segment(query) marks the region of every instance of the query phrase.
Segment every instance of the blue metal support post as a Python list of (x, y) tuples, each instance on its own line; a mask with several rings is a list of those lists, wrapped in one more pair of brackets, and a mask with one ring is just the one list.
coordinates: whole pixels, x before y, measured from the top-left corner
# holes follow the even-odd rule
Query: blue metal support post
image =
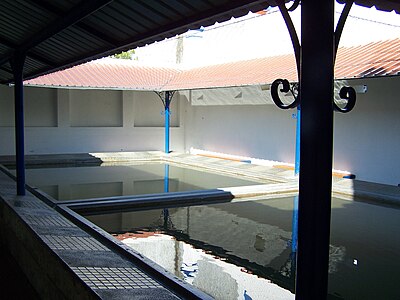
[(296, 277), (296, 299), (312, 300), (326, 299), (327, 293), (330, 229), (333, 140), (333, 100), (334, 42), (334, 0), (303, 0), (301, 8), (301, 48), (300, 94), (302, 114), (301, 118), (300, 143), (301, 147), (299, 189), (298, 249)]
[(24, 106), (23, 83), (23, 71), (25, 59), (25, 54), (15, 53), (11, 61), (14, 77), (14, 90), (15, 112), (15, 136), (16, 158), (16, 166), (17, 188), (17, 195), (25, 195), (25, 171), (24, 148)]
[[(296, 141), (295, 166), (294, 170), (295, 176), (299, 176), (300, 170), (300, 139), (301, 117), (301, 109), (299, 104), (297, 107), (296, 131)], [(299, 199), (298, 195), (294, 197), (293, 213), (292, 220), (292, 253), (296, 253), (297, 251), (298, 229), (298, 203)]]
[(165, 153), (169, 153), (170, 152), (169, 148), (170, 136), (170, 108), (171, 96), (171, 92), (167, 91), (165, 93), (165, 103), (164, 101), (165, 107)]
[[(297, 194), (293, 200), (292, 226), (292, 240), (291, 244), (292, 260), (292, 264), (294, 265), (296, 261), (297, 248), (298, 232), (298, 206), (299, 198)], [(295, 153), (295, 166), (294, 170), (295, 176), (298, 176), (300, 172), (300, 142), (301, 110), (300, 105), (297, 106), (296, 127), (296, 146)]]
[[(169, 192), (169, 165), (167, 164), (165, 164), (164, 171), (164, 192), (167, 193)], [(163, 210), (164, 226), (165, 229), (168, 229), (168, 224), (169, 212), (168, 208), (164, 208)]]

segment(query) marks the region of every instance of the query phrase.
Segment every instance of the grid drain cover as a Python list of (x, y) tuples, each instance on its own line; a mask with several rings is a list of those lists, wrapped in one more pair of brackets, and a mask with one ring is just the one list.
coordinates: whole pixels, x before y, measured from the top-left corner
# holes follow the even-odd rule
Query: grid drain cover
[(7, 194), (15, 195), (16, 193), (16, 189), (15, 185), (11, 185), (1, 184), (1, 190), (3, 195), (9, 195)]
[(75, 227), (75, 225), (69, 221), (61, 217), (57, 216), (50, 216), (30, 215), (24, 215), (24, 218), (28, 224), (39, 225), (46, 226), (50, 226), (71, 227)]
[(25, 208), (40, 209), (49, 209), (49, 207), (45, 204), (42, 202), (34, 201), (20, 200), (16, 200), (12, 202), (12, 205), (15, 207)]
[(136, 268), (123, 268), (93, 267), (72, 267), (72, 269), (88, 286), (94, 289), (138, 289), (161, 288), (162, 286), (157, 282)]
[(106, 247), (95, 239), (91, 237), (64, 236), (45, 235), (41, 238), (49, 245), (51, 249), (56, 250), (72, 250), (101, 251), (112, 251)]

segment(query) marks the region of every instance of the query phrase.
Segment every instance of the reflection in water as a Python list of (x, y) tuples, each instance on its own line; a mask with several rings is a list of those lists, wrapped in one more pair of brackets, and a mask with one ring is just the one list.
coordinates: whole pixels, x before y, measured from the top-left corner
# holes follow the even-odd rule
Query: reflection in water
[[(167, 215), (165, 210), (156, 210), (89, 216), (87, 218), (109, 232), (114, 234), (139, 251), (183, 279), (210, 293), (223, 296), (222, 291), (232, 299), (244, 299), (245, 296), (254, 299), (279, 299), (280, 295), (285, 299), (292, 299), (294, 290), (294, 251), (293, 247), (295, 237), (292, 233), (293, 198), (275, 199), (179, 208), (169, 208)], [(400, 227), (400, 210), (363, 203), (333, 199), (329, 270), (328, 299), (400, 299), (398, 280), (400, 276), (400, 261), (397, 256), (400, 251), (400, 237), (397, 232)], [(216, 286), (219, 280), (223, 281), (221, 287)]]
[(218, 299), (243, 299), (245, 294), (252, 299), (294, 299), (294, 295), (286, 290), (266, 279), (260, 278), (241, 267), (230, 263), (223, 258), (214, 256), (210, 253), (194, 247), (167, 234), (159, 232), (138, 232), (136, 235), (118, 237), (125, 243), (137, 251), (143, 254), (180, 278)]
[[(293, 299), (293, 278), (290, 272), (283, 275), (279, 271), (263, 267), (281, 255), (285, 257), (290, 253), (287, 249), (290, 233), (268, 224), (260, 224), (246, 218), (241, 218), (233, 214), (222, 211), (214, 207), (202, 206), (195, 210), (191, 208), (177, 209), (164, 209), (159, 213), (159, 217), (148, 226), (128, 235), (124, 234), (116, 236), (132, 248), (153, 260), (175, 275), (218, 299), (244, 299), (245, 294), (248, 299)], [(267, 279), (257, 276), (267, 274), (281, 282), (285, 282), (283, 288)], [(214, 226), (209, 223), (216, 217), (231, 229), (225, 230), (218, 221)], [(200, 233), (198, 226), (204, 223), (210, 229), (206, 232)], [(190, 227), (192, 227), (192, 235), (188, 236)], [(244, 235), (247, 232), (251, 234)]]
[(293, 197), (293, 203), (292, 224), (292, 230), (291, 249), (291, 253), (288, 265), (290, 266), (290, 274), (292, 274), (292, 277), (295, 278), (296, 261), (297, 255), (298, 235), (298, 216), (299, 196), (297, 195)]
[[(169, 192), (169, 166), (167, 163), (164, 167), (164, 192), (167, 193)], [(163, 209), (163, 213), (164, 227), (166, 229), (168, 228), (169, 214), (169, 212), (167, 208)]]
[(164, 169), (164, 192), (167, 193), (169, 192), (169, 176), (170, 178), (169, 171), (169, 167), (171, 167), (167, 164), (165, 164)]
[(159, 163), (147, 163), (145, 164), (106, 166), (30, 169), (26, 169), (27, 183), (32, 186), (37, 187), (52, 197), (57, 200), (72, 200), (118, 196), (137, 195), (158, 193), (210, 189), (237, 186), (255, 185), (261, 183), (222, 175)]

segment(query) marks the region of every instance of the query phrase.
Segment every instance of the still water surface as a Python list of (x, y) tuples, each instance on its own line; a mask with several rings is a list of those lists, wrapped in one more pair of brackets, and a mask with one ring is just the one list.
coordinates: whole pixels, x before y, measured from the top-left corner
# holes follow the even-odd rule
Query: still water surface
[[(91, 221), (184, 280), (218, 299), (294, 299), (294, 280), (295, 276), (294, 261), (295, 254), (292, 250), (292, 222), (293, 198), (238, 202), (201, 206), (108, 214), (85, 217)], [(337, 199), (332, 200), (332, 220), (329, 271), (329, 299), (400, 299), (399, 279), (400, 275), (400, 236), (398, 232), (400, 225), (400, 210), (376, 205)]]
[(71, 200), (96, 198), (159, 193), (220, 188), (227, 187), (255, 185), (263, 183), (240, 179), (204, 171), (197, 170), (158, 163), (147, 163), (140, 165), (96, 166), (83, 167), (27, 169), (26, 172), (27, 183), (32, 186), (37, 187), (52, 197), (57, 200)]

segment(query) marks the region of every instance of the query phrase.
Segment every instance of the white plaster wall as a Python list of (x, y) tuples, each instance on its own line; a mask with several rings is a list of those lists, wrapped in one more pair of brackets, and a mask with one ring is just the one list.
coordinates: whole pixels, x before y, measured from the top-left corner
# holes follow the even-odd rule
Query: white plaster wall
[[(24, 97), (25, 117), (25, 126), (30, 127), (57, 127), (57, 89), (40, 89), (26, 88)], [(0, 86), (0, 127), (14, 127), (14, 111), (13, 88), (2, 86)]]
[[(159, 97), (156, 93), (152, 92), (145, 92), (140, 94), (140, 98), (135, 96), (134, 103), (134, 127), (164, 127), (165, 121), (164, 107)], [(170, 127), (179, 127), (179, 122), (180, 118), (179, 113), (179, 101), (177, 101), (178, 97), (176, 95), (172, 100), (170, 107)]]
[(123, 91), (107, 90), (72, 90), (67, 91), (69, 92), (69, 104), (70, 126), (75, 127), (123, 127)]
[[(357, 179), (395, 185), (400, 184), (400, 161), (399, 157), (400, 149), (400, 103), (397, 89), (400, 83), (400, 77), (348, 80), (349, 85), (355, 86), (365, 84), (369, 87), (367, 94), (357, 94), (357, 104), (353, 111), (347, 114), (335, 113), (334, 154), (334, 169), (346, 170), (356, 174)], [(272, 105), (263, 105), (191, 106), (185, 95), (180, 97), (187, 99), (180, 104), (185, 103), (185, 147), (187, 151), (192, 147), (205, 150), (264, 159), (293, 163), (295, 150), (295, 132), (296, 120), (291, 117), (295, 110), (283, 111)]]
[(400, 77), (390, 77), (386, 78), (375, 78), (347, 81), (352, 85), (361, 85), (366, 84), (368, 88), (367, 94), (358, 94), (355, 108), (349, 113), (345, 114), (335, 113), (334, 156), (334, 165), (336, 169), (348, 170), (355, 174), (359, 180), (363, 180), (396, 185), (400, 184), (400, 98), (398, 90), (400, 83)]
[[(85, 153), (90, 152), (164, 150), (164, 123), (159, 124), (163, 117), (160, 113), (162, 106), (160, 99), (158, 109), (154, 103), (149, 103), (149, 97), (153, 97), (154, 92), (78, 90), (25, 87), (24, 92), (26, 97), (25, 106), (25, 154), (63, 153)], [(0, 86), (0, 155), (10, 155), (15, 154), (13, 89), (6, 86)], [(183, 126), (179, 120), (181, 119), (178, 101), (175, 97), (171, 104), (171, 108), (174, 118), (172, 122), (170, 145), (171, 151), (183, 151)], [(147, 124), (135, 125), (136, 110), (147, 106), (151, 108), (141, 111), (141, 117), (150, 121), (151, 126)], [(151, 121), (157, 119), (158, 123)]]
[(184, 108), (185, 114), (185, 146), (187, 151), (192, 147), (205, 150), (244, 156), (294, 163), (296, 119), (291, 116), (296, 110), (282, 110), (273, 105), (268, 104), (264, 105), (191, 106), (187, 101), (180, 101), (186, 104)]

